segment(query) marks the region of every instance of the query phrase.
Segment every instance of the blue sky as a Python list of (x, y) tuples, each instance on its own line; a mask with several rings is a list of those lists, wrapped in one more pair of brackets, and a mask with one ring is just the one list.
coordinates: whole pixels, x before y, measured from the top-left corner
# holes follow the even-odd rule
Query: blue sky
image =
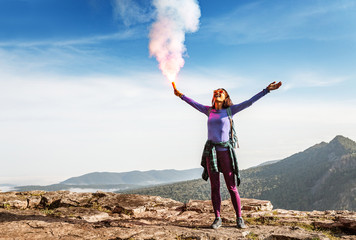
[[(201, 153), (206, 137), (206, 118), (173, 95), (170, 83), (161, 75), (156, 59), (148, 57), (149, 28), (155, 19), (155, 10), (150, 0), (0, 0), (0, 157), (2, 164), (0, 171), (0, 183), (33, 184), (49, 184), (94, 171), (111, 171), (116, 172), (157, 169), (185, 169), (199, 167)], [(282, 159), (322, 141), (329, 141), (339, 133), (356, 141), (356, 13), (356, 1), (315, 1), (311, 0), (291, 1), (255, 1), (228, 0), (224, 1), (199, 1), (201, 12), (199, 31), (186, 34), (185, 65), (180, 72), (176, 85), (183, 93), (201, 103), (209, 106), (213, 89), (220, 87), (226, 88), (236, 104), (253, 96), (273, 81), (283, 81), (281, 89), (271, 93), (235, 117), (241, 146), (237, 151), (241, 168), (247, 168), (269, 160)]]

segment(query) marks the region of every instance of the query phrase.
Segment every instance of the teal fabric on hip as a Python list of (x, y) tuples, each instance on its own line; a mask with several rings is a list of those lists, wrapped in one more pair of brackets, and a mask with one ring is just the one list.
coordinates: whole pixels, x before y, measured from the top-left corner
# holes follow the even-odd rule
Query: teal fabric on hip
[(241, 185), (240, 184), (240, 178), (237, 159), (236, 154), (230, 142), (223, 142), (215, 143), (210, 140), (208, 140), (205, 145), (204, 148), (203, 155), (202, 153), (201, 165), (204, 169), (202, 176), (202, 178), (206, 181), (207, 181), (209, 177), (207, 167), (207, 162), (205, 161), (209, 161), (210, 169), (213, 172), (219, 172), (217, 158), (216, 150), (216, 146), (219, 146), (227, 148), (230, 154), (231, 159), (232, 163), (233, 172), (236, 176), (237, 180), (237, 186)]

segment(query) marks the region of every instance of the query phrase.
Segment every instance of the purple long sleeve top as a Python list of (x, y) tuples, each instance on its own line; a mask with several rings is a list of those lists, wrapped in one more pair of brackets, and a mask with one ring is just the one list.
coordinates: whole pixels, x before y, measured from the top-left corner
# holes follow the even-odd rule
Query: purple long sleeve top
[[(208, 129), (208, 140), (215, 142), (225, 142), (229, 140), (230, 127), (230, 123), (226, 109), (217, 110), (212, 108), (209, 115), (209, 110), (211, 107), (200, 104), (189, 98), (184, 95), (180, 98), (196, 109), (201, 112), (208, 116), (208, 123), (207, 121)], [(238, 104), (233, 105), (229, 108), (231, 108), (231, 112), (233, 116), (237, 113), (252, 105), (255, 102), (267, 94), (269, 90), (264, 89), (250, 99)], [(216, 146), (218, 151), (224, 151), (228, 149), (220, 146)]]

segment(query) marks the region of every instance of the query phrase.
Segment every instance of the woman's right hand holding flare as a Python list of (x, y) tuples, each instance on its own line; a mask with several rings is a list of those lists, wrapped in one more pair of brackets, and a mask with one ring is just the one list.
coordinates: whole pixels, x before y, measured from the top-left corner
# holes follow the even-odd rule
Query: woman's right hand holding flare
[(179, 97), (180, 97), (180, 98), (184, 95), (181, 93), (177, 90), (175, 85), (173, 81), (172, 83), (174, 90), (174, 94)]

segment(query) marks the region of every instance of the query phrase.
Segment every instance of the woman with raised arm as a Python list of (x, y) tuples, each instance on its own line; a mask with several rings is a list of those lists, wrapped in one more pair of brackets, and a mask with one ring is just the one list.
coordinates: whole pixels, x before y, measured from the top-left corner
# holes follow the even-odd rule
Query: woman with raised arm
[(221, 88), (214, 91), (212, 101), (212, 106), (205, 106), (196, 102), (182, 94), (174, 86), (174, 94), (208, 117), (208, 139), (204, 148), (201, 164), (204, 168), (202, 177), (205, 181), (210, 177), (211, 191), (211, 199), (215, 215), (215, 219), (211, 227), (215, 229), (219, 228), (222, 224), (220, 213), (221, 202), (220, 189), (220, 172), (222, 172), (224, 177), (227, 188), (230, 194), (232, 203), (236, 214), (237, 228), (246, 228), (241, 213), (241, 206), (240, 197), (235, 182), (235, 175), (238, 187), (240, 183), (240, 179), (237, 161), (233, 145), (235, 144), (233, 133), (234, 131), (232, 117), (237, 113), (248, 107), (271, 91), (279, 88), (283, 84), (280, 82), (273, 82), (260, 92), (250, 99), (239, 104), (234, 105), (231, 100), (229, 95), (225, 89)]

